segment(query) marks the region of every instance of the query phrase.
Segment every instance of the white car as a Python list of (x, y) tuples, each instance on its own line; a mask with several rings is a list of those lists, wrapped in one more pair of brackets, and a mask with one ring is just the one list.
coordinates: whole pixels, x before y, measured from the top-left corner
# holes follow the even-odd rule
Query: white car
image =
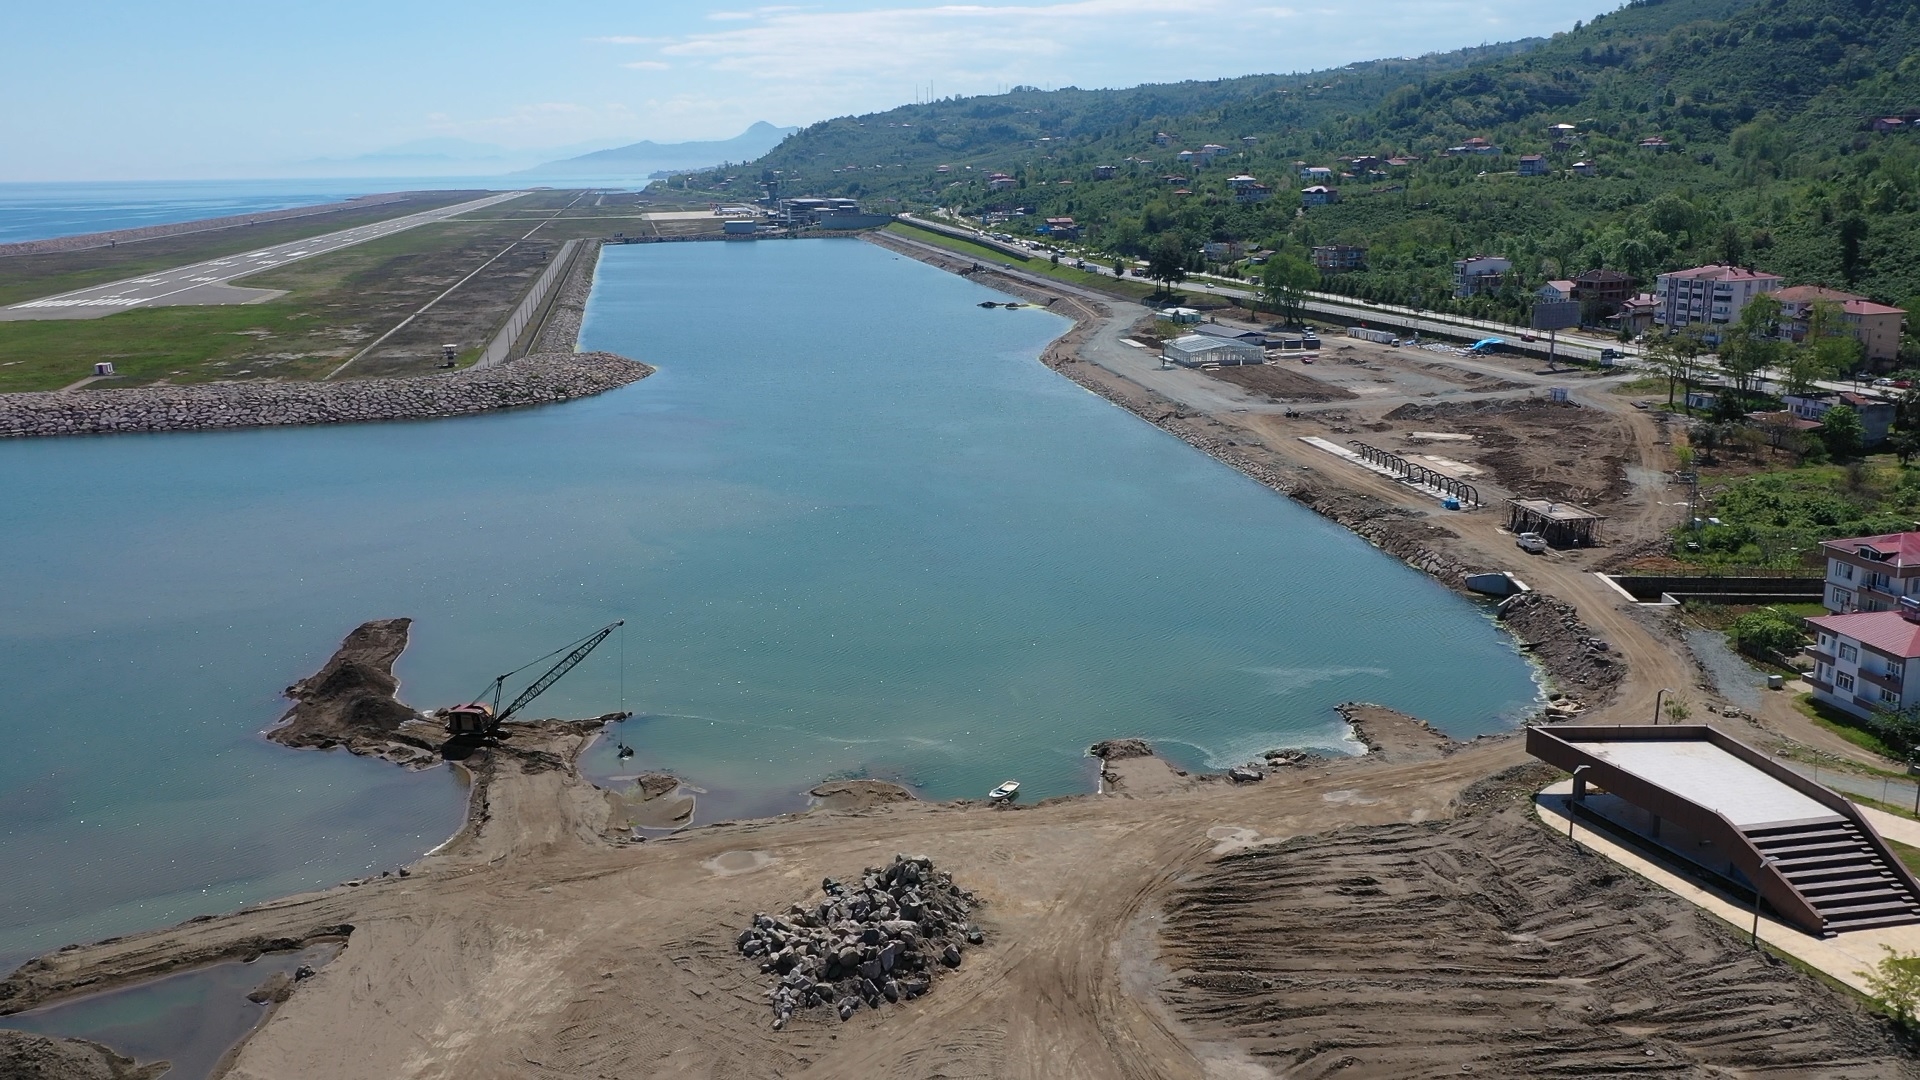
[(1873, 380), (1871, 386), (1878, 388), (1892, 388), (1895, 384), (1891, 378), (1884, 377)]
[(1536, 533), (1524, 532), (1517, 535), (1516, 540), (1516, 545), (1523, 550), (1531, 554), (1540, 554), (1545, 552), (1547, 548), (1547, 543), (1544, 537)]

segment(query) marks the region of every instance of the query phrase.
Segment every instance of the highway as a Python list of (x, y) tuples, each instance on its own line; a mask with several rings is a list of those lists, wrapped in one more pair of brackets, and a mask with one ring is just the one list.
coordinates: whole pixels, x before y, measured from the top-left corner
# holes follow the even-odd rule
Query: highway
[(97, 318), (138, 307), (258, 303), (282, 294), (276, 291), (235, 286), (234, 280), (303, 259), (322, 255), (521, 197), (525, 191), (514, 191), (240, 254), (205, 261), (0, 308), (0, 321)]

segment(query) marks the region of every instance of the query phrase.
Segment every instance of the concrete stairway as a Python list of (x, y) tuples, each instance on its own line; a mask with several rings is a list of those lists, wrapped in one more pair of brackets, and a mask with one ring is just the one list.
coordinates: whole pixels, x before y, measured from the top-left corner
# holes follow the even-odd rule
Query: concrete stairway
[(1920, 900), (1900, 876), (1890, 868), (1853, 823), (1840, 819), (1820, 822), (1763, 826), (1742, 831), (1764, 856), (1773, 857), (1780, 872), (1825, 921), (1824, 928), (1830, 933), (1920, 922)]

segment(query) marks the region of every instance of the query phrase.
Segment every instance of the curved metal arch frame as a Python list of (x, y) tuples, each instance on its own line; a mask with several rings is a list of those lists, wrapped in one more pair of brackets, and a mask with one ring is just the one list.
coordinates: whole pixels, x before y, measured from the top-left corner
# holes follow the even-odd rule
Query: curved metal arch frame
[(1475, 487), (1464, 482), (1405, 459), (1401, 456), (1353, 439), (1349, 444), (1365, 461), (1394, 470), (1404, 478), (1441, 490), (1475, 507), (1484, 505)]

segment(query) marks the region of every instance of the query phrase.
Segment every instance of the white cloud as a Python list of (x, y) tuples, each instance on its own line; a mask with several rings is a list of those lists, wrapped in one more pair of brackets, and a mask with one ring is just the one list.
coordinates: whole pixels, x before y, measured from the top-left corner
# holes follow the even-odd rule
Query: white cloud
[(667, 70), (671, 68), (670, 64), (658, 61), (636, 61), (624, 63), (622, 66), (627, 69), (652, 71)]

